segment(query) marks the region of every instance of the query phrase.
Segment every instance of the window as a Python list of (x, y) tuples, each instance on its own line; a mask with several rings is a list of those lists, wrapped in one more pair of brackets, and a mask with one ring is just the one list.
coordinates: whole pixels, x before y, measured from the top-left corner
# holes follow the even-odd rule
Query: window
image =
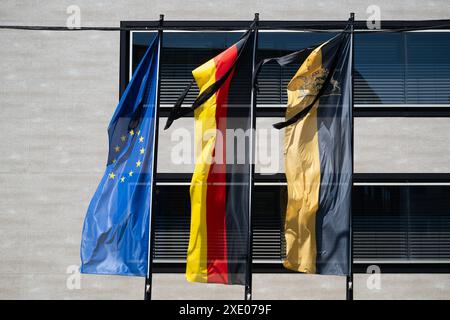
[[(360, 106), (369, 105), (450, 105), (450, 32), (406, 32), (402, 33), (361, 33), (355, 35), (355, 104)], [(203, 63), (208, 57), (212, 57), (236, 41), (242, 33), (239, 32), (165, 32), (164, 37), (164, 47), (161, 62), (161, 102), (163, 106), (172, 106), (185, 86), (191, 80), (191, 71), (197, 66)], [(259, 32), (258, 59), (286, 54), (304, 47), (325, 41), (337, 33), (324, 33), (268, 31)], [(291, 65), (283, 68), (274, 63), (264, 67), (259, 77), (260, 91), (258, 95), (258, 107), (270, 106), (284, 107), (287, 101), (285, 87), (299, 66)], [(151, 36), (149, 32), (132, 32), (132, 71), (145, 51)], [(198, 93), (196, 87), (189, 95), (186, 103), (192, 102)]]
[[(191, 72), (197, 67), (216, 55), (237, 41), (242, 34), (241, 32), (165, 32), (163, 40), (163, 47), (161, 55), (161, 93), (160, 99), (162, 107), (171, 107), (175, 102), (186, 86), (192, 81), (192, 76)], [(136, 68), (138, 63), (145, 52), (149, 42), (152, 38), (150, 34), (146, 32), (133, 32), (133, 39), (132, 70)], [(186, 104), (192, 103), (195, 99), (199, 92), (197, 87), (193, 86), (185, 101)]]
[[(189, 189), (189, 185), (159, 184), (157, 191), (158, 196), (157, 209), (155, 219), (155, 262), (184, 262), (187, 250), (189, 238), (189, 226), (190, 210)], [(282, 233), (284, 208), (286, 204), (285, 187), (273, 186), (255, 186), (254, 193), (255, 197), (254, 202), (255, 203), (253, 221), (253, 256), (256, 263), (279, 263), (283, 257), (284, 251), (284, 237)]]
[(399, 104), (415, 105), (450, 104), (450, 32), (405, 32), (403, 33), (392, 33), (380, 34), (372, 33), (356, 34), (355, 39), (355, 104), (365, 105), (370, 104), (386, 105)]
[[(450, 262), (450, 175), (446, 172), (437, 180), (432, 177), (423, 183), (422, 178), (431, 176), (426, 172), (416, 173), (413, 177), (399, 171), (393, 184), (390, 175), (374, 173), (357, 173), (353, 196), (354, 254), (355, 263), (389, 263), (396, 262), (423, 263)], [(450, 115), (445, 108), (450, 106), (450, 31), (428, 31), (424, 32), (361, 33), (355, 34), (355, 76), (354, 81), (355, 117), (388, 117), (398, 107), (419, 109), (423, 117), (435, 116), (434, 107), (443, 110), (443, 118)], [(166, 165), (168, 139), (159, 148), (157, 195), (157, 211), (155, 215), (155, 262), (184, 262), (189, 238), (189, 219), (190, 215), (189, 184), (193, 166), (181, 165), (171, 168)], [(169, 109), (192, 78), (191, 71), (236, 41), (242, 33), (237, 31), (165, 31), (161, 56), (161, 123), (164, 123)], [(284, 251), (283, 223), (286, 204), (286, 189), (282, 167), (274, 175), (264, 176), (257, 173), (255, 178), (253, 222), (253, 253), (255, 263), (278, 263), (283, 259)], [(269, 125), (284, 116), (286, 97), (285, 87), (299, 66), (294, 65), (281, 68), (275, 63), (264, 66), (259, 78), (260, 91), (257, 96), (257, 125)], [(322, 42), (332, 37), (334, 32), (308, 32), (269, 30), (259, 31), (257, 59), (286, 54), (303, 47)], [(126, 54), (121, 55), (122, 63), (128, 63), (126, 77), (132, 72), (145, 51), (151, 38), (151, 32), (130, 32)], [(189, 118), (179, 120), (180, 125), (193, 132), (193, 120)], [(194, 86), (185, 103), (192, 103), (199, 90)], [(415, 116), (408, 108), (393, 117), (406, 117)], [(358, 111), (375, 109), (371, 114)], [(168, 137), (160, 133), (160, 142)]]
[(421, 261), (430, 260), (441, 261), (450, 259), (450, 199), (448, 195), (450, 191), (450, 187), (435, 185), (422, 186), (418, 185), (376, 186), (359, 186), (355, 188), (353, 196), (354, 200), (354, 253), (355, 259), (367, 261), (381, 261), (385, 260), (398, 261)]
[[(354, 262), (430, 262), (441, 262), (450, 260), (450, 190), (450, 186), (431, 185), (425, 186), (417, 186), (399, 185), (395, 186), (377, 185), (359, 185), (354, 188), (353, 200), (354, 241)], [(156, 261), (172, 261), (183, 262), (186, 256), (189, 237), (189, 221), (190, 213), (189, 186), (160, 185), (157, 190), (158, 196), (155, 231), (156, 250), (155, 255)], [(256, 263), (278, 263), (284, 258), (284, 245), (283, 224), (286, 205), (286, 187), (278, 185), (257, 185), (255, 189), (253, 231), (253, 257)]]

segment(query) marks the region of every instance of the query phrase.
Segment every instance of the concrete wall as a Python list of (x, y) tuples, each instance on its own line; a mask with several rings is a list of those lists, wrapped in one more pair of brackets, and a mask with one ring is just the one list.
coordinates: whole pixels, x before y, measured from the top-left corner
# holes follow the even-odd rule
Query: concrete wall
[[(142, 298), (143, 279), (118, 277), (82, 276), (81, 290), (68, 290), (68, 267), (79, 264), (79, 247), (82, 223), (88, 203), (102, 174), (107, 151), (106, 127), (118, 100), (119, 48), (119, 34), (115, 32), (43, 32), (0, 30), (0, 178), (0, 299), (101, 298)], [(262, 19), (347, 19), (349, 11), (355, 11), (358, 19), (364, 19), (367, 6), (374, 3), (381, 7), (383, 19), (435, 19), (450, 18), (450, 9), (448, 0), (432, 1), (294, 1), (290, 0), (254, 1), (229, 0), (216, 3), (212, 1), (105, 1), (25, 1), (3, 0), (0, 4), (0, 24), (65, 26), (67, 6), (74, 4), (81, 7), (81, 26), (118, 26), (121, 20), (153, 20), (164, 12), (167, 19), (251, 19), (254, 12), (259, 12)], [(355, 124), (356, 170), (366, 172), (422, 171), (449, 172), (448, 146), (449, 124), (447, 118), (436, 121), (412, 119), (399, 123), (400, 119), (358, 119)], [(343, 279), (310, 276), (257, 274), (255, 278), (255, 298), (344, 298)], [(356, 278), (355, 298), (449, 298), (450, 277), (446, 275), (385, 275), (381, 292), (368, 291), (363, 275)], [(242, 298), (242, 288), (210, 286), (206, 291), (203, 286), (185, 283), (182, 275), (163, 274), (155, 276), (155, 293), (157, 298), (180, 298), (179, 292), (188, 289), (193, 298)], [(387, 151), (383, 142), (387, 136), (392, 142)]]
[[(354, 123), (355, 173), (437, 173), (450, 172), (450, 118), (399, 118), (355, 118)], [(259, 118), (256, 123), (257, 133), (257, 155), (256, 172), (265, 174), (278, 173), (284, 173), (283, 143), (284, 129), (279, 131), (272, 128), (272, 124), (281, 121), (283, 118)], [(193, 146), (194, 128), (193, 118), (184, 118), (175, 122), (169, 130), (165, 131), (161, 127), (159, 136), (160, 142), (160, 152), (158, 156), (158, 170), (165, 173), (174, 172), (192, 172), (194, 167), (193, 160), (186, 164), (173, 165), (174, 155), (179, 155), (172, 146), (185, 142)], [(178, 140), (179, 136), (177, 132), (181, 128), (189, 130), (192, 140)], [(190, 152), (192, 159), (194, 154), (194, 149), (184, 148), (185, 152)], [(166, 119), (162, 118), (161, 123), (165, 123)]]

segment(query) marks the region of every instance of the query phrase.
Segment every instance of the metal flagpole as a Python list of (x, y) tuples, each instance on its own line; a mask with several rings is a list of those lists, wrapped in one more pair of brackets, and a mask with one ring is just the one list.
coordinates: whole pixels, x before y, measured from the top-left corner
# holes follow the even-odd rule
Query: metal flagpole
[(156, 202), (154, 198), (154, 192), (156, 188), (157, 162), (158, 139), (159, 125), (160, 92), (160, 87), (161, 83), (160, 76), (160, 59), (162, 47), (163, 27), (164, 16), (162, 13), (159, 20), (158, 37), (158, 57), (157, 64), (158, 62), (157, 79), (157, 95), (155, 107), (155, 118), (153, 134), (152, 159), (152, 180), (150, 192), (150, 204), (149, 227), (148, 261), (148, 269), (145, 281), (145, 287), (144, 300), (151, 300), (152, 286), (153, 259), (154, 241), (154, 232), (153, 228), (154, 222), (154, 214), (156, 207)]
[(354, 105), (354, 28), (355, 14), (350, 12), (350, 16), (351, 46), (351, 93), (350, 97), (351, 101), (350, 103), (351, 107), (350, 113), (351, 121), (351, 159), (352, 157), (351, 166), (351, 182), (350, 205), (349, 232), (349, 273), (346, 279), (346, 300), (353, 300), (353, 234), (353, 193), (354, 160), (354, 119), (353, 115)]
[[(251, 103), (250, 116), (251, 120), (250, 131), (250, 139), (249, 143), (250, 151), (249, 160), (250, 166), (249, 189), (248, 223), (248, 239), (247, 244), (248, 246), (246, 278), (245, 285), (245, 300), (252, 300), (252, 207), (253, 185), (253, 180), (255, 168), (254, 160), (255, 158), (255, 145), (254, 141), (255, 137), (256, 113), (256, 92), (255, 87), (252, 82), (251, 95)], [(252, 68), (252, 77), (255, 70), (256, 63), (257, 41), (258, 35), (259, 13), (255, 13), (254, 22), (254, 41), (253, 45)]]

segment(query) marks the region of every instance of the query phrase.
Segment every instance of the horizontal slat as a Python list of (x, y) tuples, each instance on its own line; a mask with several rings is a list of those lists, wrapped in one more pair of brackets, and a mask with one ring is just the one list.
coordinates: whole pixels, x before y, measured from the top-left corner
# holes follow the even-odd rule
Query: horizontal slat
[[(449, 186), (357, 186), (355, 196), (366, 204), (362, 207), (367, 207), (372, 213), (361, 211), (360, 207), (356, 206), (353, 222), (354, 230), (354, 259), (376, 261), (388, 259), (398, 261), (419, 260), (436, 261), (450, 258), (450, 212), (447, 198), (450, 191)], [(174, 186), (157, 186), (160, 190), (158, 199), (160, 208), (155, 217), (155, 257), (163, 261), (185, 259), (189, 240), (190, 211), (189, 206), (189, 186)], [(283, 195), (285, 186), (255, 186), (255, 208), (253, 218), (253, 256), (256, 261), (281, 261), (285, 254), (285, 247), (283, 229), (283, 216), (286, 204)], [(406, 201), (416, 201), (419, 196), (431, 204), (421, 203), (418, 208), (411, 204), (409, 215), (404, 211), (398, 212), (398, 206)], [(378, 211), (374, 209), (383, 201), (389, 207), (389, 211)], [(407, 189), (416, 191), (408, 196)], [(386, 200), (380, 200), (379, 196)], [(425, 208), (425, 212), (419, 210)]]

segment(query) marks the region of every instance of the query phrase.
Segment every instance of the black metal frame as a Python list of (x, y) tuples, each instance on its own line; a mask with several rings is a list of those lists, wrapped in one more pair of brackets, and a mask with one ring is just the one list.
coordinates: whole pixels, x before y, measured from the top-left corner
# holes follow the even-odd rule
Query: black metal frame
[[(447, 273), (450, 268), (450, 263), (422, 263), (418, 262), (410, 263), (372, 262), (374, 263), (362, 262), (354, 262), (353, 267), (353, 273), (366, 273), (369, 266), (374, 265), (378, 266), (383, 273), (404, 274), (416, 273), (437, 274)], [(281, 274), (289, 273), (298, 274), (298, 272), (289, 270), (283, 267), (281, 263), (258, 263), (253, 264), (252, 271), (254, 273), (270, 274), (271, 273), (283, 273)], [(167, 274), (170, 273), (184, 273), (186, 270), (186, 263), (154, 263), (153, 273)]]
[[(208, 30), (224, 30), (222, 31), (248, 29), (253, 20), (165, 20), (163, 30), (191, 30), (195, 31)], [(269, 29), (304, 30), (310, 29), (320, 31), (336, 30), (343, 29), (347, 24), (348, 20), (314, 20), (304, 21), (282, 20), (260, 20), (258, 28), (262, 30)], [(444, 19), (440, 20), (385, 20), (381, 21), (381, 30), (392, 32), (401, 31), (405, 29), (448, 29), (450, 24), (450, 19)], [(142, 30), (156, 30), (159, 28), (158, 21), (122, 21), (120, 26), (125, 32), (133, 29)], [(367, 29), (367, 20), (355, 20), (354, 25), (356, 31), (372, 31)]]

